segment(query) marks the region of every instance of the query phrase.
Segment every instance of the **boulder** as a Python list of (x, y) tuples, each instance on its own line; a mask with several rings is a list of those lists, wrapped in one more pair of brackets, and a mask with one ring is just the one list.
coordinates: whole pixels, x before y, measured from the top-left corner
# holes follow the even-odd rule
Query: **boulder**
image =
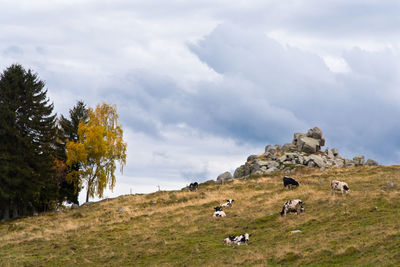
[(276, 169), (278, 168), (280, 164), (278, 162), (274, 161), (268, 161), (266, 167), (267, 165), (268, 170), (272, 169)]
[(279, 171), (279, 165), (276, 167), (272, 167), (268, 169), (263, 173), (268, 174), (269, 174), (273, 172)]
[(332, 151), (332, 149), (331, 151), (328, 147), (327, 149), (326, 147), (325, 154), (329, 159), (334, 159), (335, 157)]
[(344, 166), (347, 167), (352, 167), (356, 166), (353, 160), (345, 159), (344, 162)]
[(377, 161), (370, 159), (368, 159), (365, 163), (365, 165), (372, 166), (378, 166), (379, 165)]
[(262, 167), (257, 163), (252, 163), (254, 164), (250, 165), (250, 174), (256, 174), (256, 172), (260, 171), (260, 167)]
[(261, 166), (259, 167), (263, 166), (267, 166), (269, 161), (261, 160), (262, 159), (257, 159), (253, 162), (255, 163), (259, 165)]
[(344, 160), (340, 159), (335, 159), (333, 162), (333, 166), (335, 167), (342, 168), (345, 166)]
[(241, 165), (240, 167), (236, 168), (235, 173), (234, 171), (234, 176), (232, 177), (237, 178), (239, 178), (245, 176), (245, 165)]
[(277, 153), (279, 150), (280, 152), (281, 147), (278, 145), (267, 145), (265, 148), (265, 153), (267, 153), (271, 155), (273, 155)]
[(314, 127), (314, 128), (308, 130), (307, 134), (307, 138), (308, 137), (319, 140), (319, 144), (321, 147), (325, 145), (325, 140), (322, 136), (322, 129), (321, 131), (318, 127)]
[(298, 143), (301, 137), (306, 137), (306, 134), (302, 133), (294, 133), (293, 143), (292, 141), (292, 143), (297, 147), (298, 147)]
[(286, 155), (284, 155), (280, 157), (277, 159), (277, 162), (281, 163), (281, 164), (285, 162), (287, 158)]
[(306, 133), (307, 137), (310, 137), (314, 139), (322, 139), (322, 132), (318, 127), (314, 127), (314, 128), (308, 130), (307, 135)]
[(300, 151), (311, 154), (320, 151), (320, 148), (325, 145), (325, 140), (322, 136), (322, 132), (318, 127), (314, 127), (314, 128), (308, 130), (307, 134), (301, 133), (296, 133), (294, 134), (294, 138), (292, 143), (296, 146), (297, 150)]
[(225, 172), (221, 174), (217, 177), (217, 181), (223, 183), (230, 181), (234, 180), (233, 179), (233, 178), (230, 172), (226, 171), (228, 172)]
[(337, 157), (339, 156), (339, 152), (338, 149), (334, 148), (331, 150), (334, 156)]
[(296, 151), (296, 145), (295, 145), (292, 143), (286, 143), (288, 144), (284, 144), (281, 149), (283, 152), (287, 152)]
[(355, 156), (353, 159), (353, 161), (355, 165), (356, 166), (360, 166), (364, 165), (364, 156)]
[(74, 204), (71, 205), (71, 209), (76, 209), (80, 206), (79, 205), (74, 203)]
[(118, 212), (123, 212), (124, 210), (125, 209), (121, 206), (120, 205), (117, 209)]
[(314, 154), (309, 156), (309, 161), (313, 161), (315, 164), (315, 166), (322, 168), (326, 167), (327, 164), (325, 163), (323, 158), (319, 155), (314, 155)]
[(299, 138), (297, 142), (297, 147), (299, 150), (299, 151), (311, 154), (315, 153), (319, 151), (320, 151), (320, 140), (319, 140), (304, 136), (303, 136)]
[(258, 156), (256, 155), (251, 155), (247, 158), (247, 162), (253, 161), (253, 160), (257, 159)]
[(307, 162), (307, 166), (310, 167), (316, 167), (316, 165), (314, 161), (311, 160)]

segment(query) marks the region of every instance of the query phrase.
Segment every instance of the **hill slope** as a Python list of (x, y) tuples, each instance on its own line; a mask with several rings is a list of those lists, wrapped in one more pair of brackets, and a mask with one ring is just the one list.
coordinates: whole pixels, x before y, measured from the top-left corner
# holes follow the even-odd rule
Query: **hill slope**
[[(400, 166), (377, 166), (326, 170), (302, 169), (293, 174), (301, 183), (300, 187), (291, 191), (283, 189), (281, 174), (238, 180), (223, 185), (210, 183), (201, 185), (198, 192), (171, 191), (142, 195), (125, 196), (58, 213), (53, 212), (34, 217), (0, 223), (0, 266), (62, 266), (76, 264), (80, 266), (123, 266), (127, 265), (144, 266), (182, 266), (267, 265), (387, 265), (400, 263), (400, 192), (396, 185), (400, 184)], [(298, 216), (291, 214), (283, 219), (279, 214), (284, 201), (296, 198), (303, 199), (305, 212)], [(248, 246), (225, 246), (222, 242), (227, 235), (252, 233)], [(330, 182), (334, 178), (348, 183), (352, 191), (348, 196), (330, 195)], [(234, 206), (226, 210), (227, 218), (212, 218), (213, 207), (229, 198), (235, 199)], [(393, 182), (395, 186), (388, 192), (384, 192), (387, 182)], [(294, 234), (289, 231), (298, 229), (303, 232)], [(118, 211), (119, 206), (123, 207), (123, 212)]]

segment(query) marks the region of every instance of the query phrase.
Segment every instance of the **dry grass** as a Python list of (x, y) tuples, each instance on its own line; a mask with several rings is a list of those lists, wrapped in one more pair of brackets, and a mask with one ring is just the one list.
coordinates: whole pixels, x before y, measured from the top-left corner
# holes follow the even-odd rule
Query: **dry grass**
[[(382, 166), (325, 170), (321, 171), (307, 168), (298, 170), (294, 175), (302, 185), (296, 190), (283, 189), (281, 178), (282, 174), (238, 180), (227, 184), (202, 184), (198, 192), (164, 191), (146, 195), (129, 195), (58, 213), (52, 212), (40, 216), (9, 221), (0, 224), (0, 266), (63, 266), (67, 265), (90, 266), (124, 266), (128, 265), (143, 266), (198, 266), (261, 265), (391, 265), (400, 263), (400, 253), (398, 247), (400, 240), (400, 227), (398, 223), (400, 212), (400, 192), (396, 186), (388, 192), (384, 191), (388, 181), (400, 186), (400, 166)], [(295, 198), (303, 199), (305, 211), (301, 216), (289, 215), (285, 218), (278, 216), (284, 201)], [(232, 247), (224, 246), (221, 241), (227, 236), (247, 232), (252, 234), (248, 246)], [(332, 179), (345, 180), (353, 192), (343, 198), (340, 194), (331, 195), (329, 187)], [(213, 207), (229, 198), (235, 199), (234, 207), (225, 209), (227, 218), (212, 218)], [(301, 229), (301, 233), (291, 234), (290, 230)], [(124, 208), (124, 212), (117, 212), (120, 205)]]

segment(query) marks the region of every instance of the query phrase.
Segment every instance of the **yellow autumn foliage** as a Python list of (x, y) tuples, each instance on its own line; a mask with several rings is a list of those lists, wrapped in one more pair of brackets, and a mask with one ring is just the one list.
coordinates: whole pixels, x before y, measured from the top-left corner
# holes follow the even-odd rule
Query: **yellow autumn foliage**
[(97, 105), (95, 110), (89, 108), (88, 115), (88, 123), (79, 122), (78, 133), (79, 138), (77, 142), (69, 142), (66, 144), (67, 154), (67, 165), (80, 164), (80, 170), (73, 172), (68, 175), (68, 180), (78, 180), (81, 184), (86, 183), (87, 195), (86, 202), (89, 197), (97, 196), (102, 197), (104, 190), (108, 185), (111, 190), (115, 185), (115, 179), (116, 161), (120, 162), (120, 169), (122, 174), (123, 167), (126, 163), (126, 155), (127, 145), (123, 139), (123, 132), (122, 127), (118, 122), (118, 115), (115, 106), (104, 103)]

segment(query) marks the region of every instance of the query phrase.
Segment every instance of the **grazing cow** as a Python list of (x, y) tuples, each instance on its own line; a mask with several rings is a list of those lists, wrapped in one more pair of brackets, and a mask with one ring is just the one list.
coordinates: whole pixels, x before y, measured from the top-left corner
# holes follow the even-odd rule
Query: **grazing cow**
[(250, 234), (246, 233), (245, 234), (237, 236), (229, 236), (228, 238), (224, 239), (224, 244), (229, 245), (234, 244), (239, 245), (246, 244), (247, 246), (249, 239)]
[(294, 186), (298, 187), (299, 185), (299, 183), (293, 178), (286, 176), (285, 175), (283, 179), (284, 187), (288, 186), (288, 187), (290, 190), (292, 186)]
[(221, 207), (232, 207), (232, 203), (235, 201), (233, 199), (229, 199), (224, 203), (220, 204)]
[(199, 186), (197, 182), (193, 182), (195, 183), (190, 183), (189, 187), (189, 191), (197, 191)]
[(213, 217), (225, 217), (226, 215), (224, 211), (223, 211), (221, 207), (218, 206), (214, 208), (215, 210), (214, 215), (213, 213)]
[(331, 183), (331, 194), (333, 194), (335, 190), (336, 191), (341, 191), (343, 197), (345, 191), (346, 194), (350, 192), (350, 190), (348, 184), (345, 182), (334, 180), (332, 180)]
[(285, 203), (283, 207), (281, 213), (280, 211), (281, 216), (287, 216), (285, 215), (289, 212), (296, 212), (298, 216), (302, 211), (303, 213), (304, 209), (302, 205), (302, 201), (300, 199), (296, 199), (294, 200), (290, 200)]

